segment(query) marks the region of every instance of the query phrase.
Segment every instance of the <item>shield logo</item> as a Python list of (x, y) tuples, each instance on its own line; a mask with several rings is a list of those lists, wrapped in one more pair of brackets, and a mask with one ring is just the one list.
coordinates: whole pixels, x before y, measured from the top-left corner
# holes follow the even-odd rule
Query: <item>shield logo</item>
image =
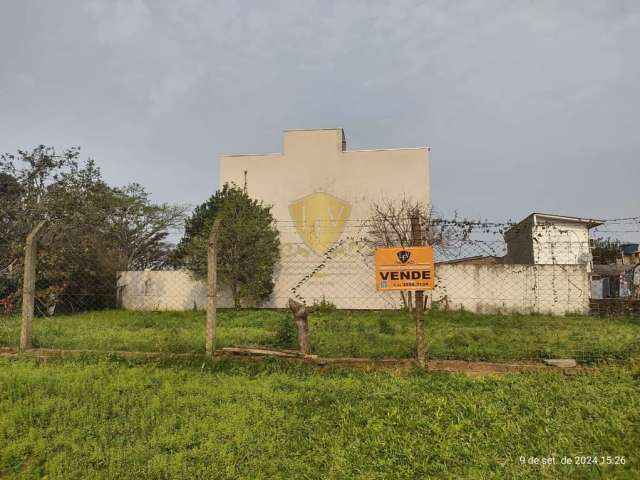
[(351, 205), (347, 202), (331, 195), (324, 193), (315, 193), (294, 201), (290, 203), (289, 208), (290, 215), (295, 225), (297, 232), (306, 245), (318, 254), (322, 254), (339, 239), (345, 227), (345, 223), (351, 212)]
[(405, 264), (409, 259), (411, 255), (411, 252), (404, 250), (400, 250), (402, 251), (397, 252), (397, 256), (401, 263)]

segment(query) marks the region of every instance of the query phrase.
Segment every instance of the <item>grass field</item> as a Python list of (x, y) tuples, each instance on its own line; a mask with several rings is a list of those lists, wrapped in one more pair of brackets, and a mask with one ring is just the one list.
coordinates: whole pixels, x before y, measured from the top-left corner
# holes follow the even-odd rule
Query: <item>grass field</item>
[[(603, 367), (598, 373), (567, 378), (559, 374), (518, 374), (470, 379), (459, 375), (415, 372), (407, 375), (337, 371), (322, 373), (303, 366), (270, 361), (250, 365), (224, 361), (214, 364), (165, 363), (139, 364), (87, 358), (83, 360), (50, 360), (46, 363), (0, 359), (0, 478), (38, 478), (61, 479), (83, 478), (331, 479), (502, 478), (519, 479), (557, 478), (640, 479), (640, 369), (637, 364)], [(561, 465), (562, 456), (624, 456), (624, 465)], [(556, 456), (556, 465), (521, 465), (519, 458)]]
[[(621, 319), (584, 317), (513, 316), (477, 315), (461, 312), (431, 312), (427, 318), (427, 335), (430, 358), (471, 360), (520, 360), (559, 357), (571, 357), (585, 363), (613, 360), (624, 360), (640, 356), (640, 322)], [(204, 351), (205, 317), (204, 312), (135, 312), (114, 310), (36, 319), (34, 323), (34, 345), (42, 347), (81, 349), (183, 352), (200, 352)], [(389, 357), (404, 358), (413, 356), (415, 347), (414, 321), (410, 314), (403, 312), (360, 312), (334, 311), (314, 314), (310, 318), (310, 329), (314, 353), (327, 357), (346, 356), (377, 358)], [(218, 346), (254, 346), (295, 347), (295, 333), (289, 312), (261, 310), (221, 310), (218, 316)], [(16, 318), (0, 317), (0, 346), (18, 346), (20, 321)]]

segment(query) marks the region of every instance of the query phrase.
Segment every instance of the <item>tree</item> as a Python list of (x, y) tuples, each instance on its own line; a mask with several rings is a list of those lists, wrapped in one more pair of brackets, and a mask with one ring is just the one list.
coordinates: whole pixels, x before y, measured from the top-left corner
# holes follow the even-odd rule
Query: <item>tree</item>
[(185, 208), (166, 205), (154, 205), (142, 187), (135, 184), (120, 188), (112, 188), (104, 182), (97, 166), (91, 159), (80, 161), (78, 148), (66, 149), (59, 155), (53, 148), (41, 145), (29, 151), (20, 149), (17, 155), (7, 154), (0, 156), (0, 198), (2, 230), (0, 234), (0, 298), (16, 301), (22, 273), (22, 250), (26, 236), (41, 219), (46, 221), (46, 231), (40, 243), (36, 289), (37, 306), (41, 313), (48, 313), (115, 306), (116, 275), (118, 271), (136, 268), (157, 267), (167, 262), (169, 245), (166, 241), (171, 229), (180, 224), (184, 217)]
[[(385, 199), (371, 204), (372, 215), (367, 219), (367, 234), (366, 241), (371, 248), (390, 247), (407, 247), (413, 245), (412, 217), (418, 218), (421, 231), (420, 236), (424, 244), (433, 246), (435, 250), (445, 255), (451, 245), (468, 237), (471, 227), (462, 223), (450, 222), (445, 222), (433, 213), (431, 206), (403, 195), (400, 199)], [(400, 292), (401, 297), (404, 307), (409, 310), (413, 309), (411, 292)]]
[(200, 277), (206, 276), (207, 254), (207, 239), (215, 218), (220, 217), (222, 225), (218, 240), (218, 275), (221, 285), (228, 287), (232, 295), (235, 307), (240, 308), (243, 303), (256, 303), (266, 300), (273, 291), (274, 284), (272, 279), (279, 257), (279, 235), (271, 211), (271, 207), (249, 197), (246, 192), (234, 185), (225, 184), (222, 189), (196, 208), (185, 224), (185, 233), (176, 250), (175, 261), (177, 265), (188, 268)]
[(12, 224), (15, 220), (15, 216), (9, 207), (16, 199), (19, 194), (19, 185), (16, 179), (12, 176), (6, 173), (0, 172), (0, 299), (5, 298), (8, 292), (16, 288), (11, 278), (15, 267), (16, 261), (12, 254)]
[(616, 239), (606, 238), (596, 238), (591, 241), (592, 256), (594, 264), (600, 264), (602, 265), (616, 263), (617, 260), (622, 258), (621, 251), (621, 241)]
[(118, 262), (122, 270), (141, 270), (162, 268), (168, 264), (172, 250), (172, 245), (166, 241), (171, 231), (182, 228), (188, 210), (183, 205), (157, 204), (152, 203), (148, 194), (140, 184), (133, 183), (126, 186), (112, 189), (111, 210), (107, 219), (110, 230), (109, 236), (117, 252)]

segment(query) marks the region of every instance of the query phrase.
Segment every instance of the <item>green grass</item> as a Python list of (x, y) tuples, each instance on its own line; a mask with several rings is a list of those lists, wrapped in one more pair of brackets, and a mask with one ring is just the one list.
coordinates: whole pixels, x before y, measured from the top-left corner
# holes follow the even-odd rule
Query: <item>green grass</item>
[[(570, 357), (586, 363), (627, 359), (640, 356), (640, 322), (613, 318), (573, 317), (476, 315), (462, 312), (432, 312), (427, 317), (427, 334), (430, 357), (470, 360), (523, 360), (545, 358)], [(80, 349), (184, 352), (203, 352), (205, 316), (203, 312), (138, 312), (114, 310), (36, 319), (34, 323), (34, 345), (42, 347)], [(404, 358), (413, 356), (415, 348), (414, 321), (410, 314), (402, 312), (362, 312), (335, 311), (310, 315), (310, 328), (314, 352), (322, 356), (347, 356), (377, 358), (391, 357)], [(285, 311), (255, 310), (221, 310), (218, 321), (218, 346), (269, 346), (292, 347), (296, 344), (286, 344), (291, 337), (291, 314)], [(0, 318), (0, 346), (17, 346), (19, 337), (19, 322), (17, 318)]]
[[(460, 375), (416, 373), (401, 377), (388, 374), (336, 371), (323, 374), (305, 367), (269, 361), (249, 366), (227, 361), (214, 364), (164, 363), (137, 364), (86, 358), (82, 360), (50, 360), (46, 363), (0, 359), (0, 478), (231, 479), (339, 479), (494, 478), (498, 479), (579, 478), (635, 479), (640, 477), (640, 370), (637, 365), (603, 368), (599, 373), (568, 378), (558, 374), (513, 374), (502, 377), (466, 378)], [(561, 466), (560, 458), (578, 455), (625, 456), (626, 465)], [(550, 466), (520, 465), (519, 457), (550, 457), (554, 454), (558, 463)]]

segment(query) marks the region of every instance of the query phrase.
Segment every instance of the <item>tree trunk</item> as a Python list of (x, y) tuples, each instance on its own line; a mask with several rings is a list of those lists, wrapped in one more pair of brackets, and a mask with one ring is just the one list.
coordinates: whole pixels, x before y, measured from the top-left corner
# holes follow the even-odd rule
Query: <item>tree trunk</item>
[(292, 299), (289, 299), (289, 306), (294, 316), (294, 320), (297, 328), (299, 348), (302, 353), (306, 355), (311, 354), (311, 348), (309, 336), (308, 319), (308, 310), (304, 305)]
[(25, 349), (32, 348), (32, 326), (34, 314), (35, 291), (36, 275), (37, 251), (37, 245), (41, 230), (46, 221), (42, 221), (28, 234), (25, 245), (24, 274), (22, 292), (22, 310), (21, 325), (20, 348)]

